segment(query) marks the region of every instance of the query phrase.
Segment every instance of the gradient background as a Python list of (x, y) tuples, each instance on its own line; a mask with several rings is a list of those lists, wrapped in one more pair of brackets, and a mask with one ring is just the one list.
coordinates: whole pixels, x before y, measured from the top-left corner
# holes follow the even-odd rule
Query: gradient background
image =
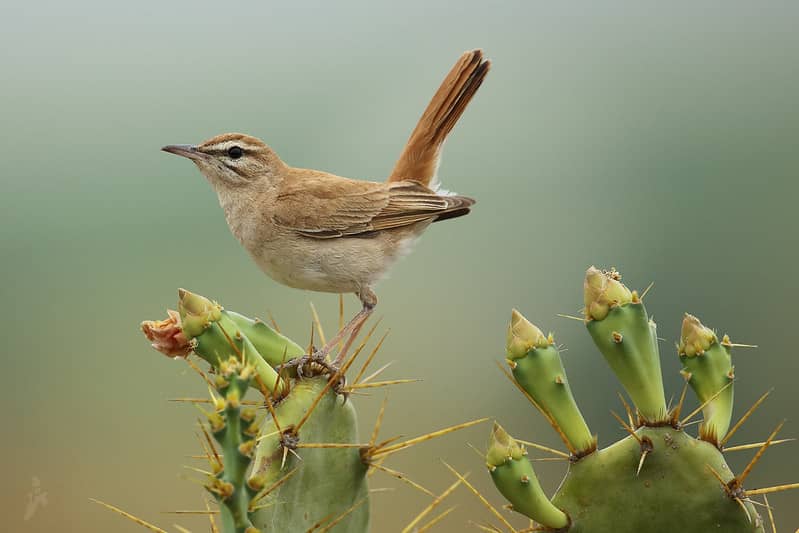
[[(214, 194), (192, 164), (158, 150), (164, 144), (200, 141), (224, 131), (244, 131), (264, 138), (289, 163), (377, 181), (386, 176), (424, 106), (455, 59), (466, 48), (483, 47), (494, 61), (493, 71), (449, 141), (440, 173), (446, 187), (479, 199), (472, 216), (433, 227), (378, 290), (383, 325), (392, 329), (379, 361), (396, 361), (387, 377), (422, 377), (424, 382), (392, 389), (383, 434), (411, 436), (474, 417), (497, 417), (514, 435), (558, 446), (554, 433), (497, 370), (511, 307), (515, 306), (570, 348), (564, 358), (577, 400), (604, 446), (623, 434), (608, 411), (621, 409), (615, 393), (620, 388), (580, 324), (554, 315), (579, 312), (583, 271), (591, 264), (619, 267), (631, 288), (656, 283), (646, 301), (659, 323), (667, 391), (678, 394), (682, 383), (674, 345), (682, 313), (689, 310), (737, 341), (761, 346), (735, 352), (737, 416), (768, 388), (776, 387), (772, 397), (734, 439), (736, 444), (764, 439), (782, 417), (793, 418), (796, 408), (797, 211), (799, 159), (799, 3), (684, 2), (662, 6), (634, 1), (556, 5), (528, 2), (314, 2), (83, 2), (6, 2), (0, 5), (0, 280), (3, 349), (0, 513), (7, 531), (142, 531), (87, 499), (98, 497), (164, 527), (179, 523), (195, 531), (208, 531), (204, 518), (167, 516), (163, 511), (201, 508), (201, 488), (187, 481), (184, 455), (197, 452), (194, 408), (167, 402), (168, 397), (204, 394), (203, 383), (184, 366), (152, 351), (137, 329), (141, 319), (162, 317), (180, 285), (222, 301), (227, 307), (254, 316), (273, 311), (284, 331), (305, 343), (312, 299), (333, 330), (338, 298), (286, 289), (263, 277), (228, 232)], [(487, 424), (399, 454), (390, 464), (438, 493), (452, 481), (440, 458), (467, 472), (495, 505), (503, 504), (468, 442), (483, 448), (489, 428)], [(397, 488), (373, 497), (373, 532), (399, 531), (429, 500), (378, 473), (371, 486)], [(795, 444), (771, 449), (746, 483), (750, 487), (799, 481)], [(464, 488), (451, 498), (460, 508), (436, 530), (458, 532), (490, 518)], [(782, 532), (799, 526), (797, 492), (771, 497)], [(49, 499), (29, 521), (22, 521), (34, 476)], [(365, 432), (372, 424), (383, 393), (356, 399)], [(551, 494), (565, 470), (560, 463), (540, 463), (541, 482)], [(730, 461), (739, 472), (752, 453), (740, 451)], [(783, 434), (797, 436), (796, 420), (789, 420)], [(347, 314), (357, 311), (355, 298), (347, 297)]]

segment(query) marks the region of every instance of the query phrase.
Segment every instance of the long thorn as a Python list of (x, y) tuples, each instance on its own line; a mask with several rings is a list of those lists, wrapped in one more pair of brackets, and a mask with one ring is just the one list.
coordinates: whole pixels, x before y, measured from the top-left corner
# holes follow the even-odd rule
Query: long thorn
[[(563, 458), (569, 459), (570, 455), (566, 453), (559, 450), (529, 441), (527, 441), (520, 439), (515, 439), (515, 440), (524, 444), (540, 450), (545, 451)], [(484, 458), (485, 454), (482, 455)]]
[[(724, 453), (731, 452), (742, 451), (762, 447), (766, 442), (759, 442), (757, 443), (753, 443), (728, 447), (723, 448)], [(776, 440), (772, 441), (770, 445), (772, 446), (784, 443), (791, 442), (795, 441), (795, 438), (789, 438), (785, 439)]]
[(321, 344), (324, 345), (326, 344), (326, 337), (320, 320), (315, 305), (310, 301), (310, 306), (314, 323), (316, 327), (320, 340)]
[(620, 399), (627, 414), (629, 424), (630, 428), (635, 426), (635, 422), (631, 408), (621, 392), (617, 390), (617, 393)]
[(641, 446), (643, 443), (642, 439), (638, 436), (633, 428), (625, 423), (623, 419), (617, 414), (613, 411), (609, 411), (612, 415), (621, 425), (630, 436), (632, 436)]
[(377, 416), (376, 420), (369, 442), (369, 446), (370, 448), (374, 446), (378, 436), (381, 427), (384, 414), (388, 399), (388, 394), (384, 398)]
[(454, 506), (441, 513), (425, 524), (418, 529), (416, 533), (423, 533), (429, 531), (431, 528), (442, 520), (453, 511), (455, 510), (456, 506)]
[(416, 383), (422, 381), (421, 379), (394, 379), (396, 380), (391, 380), (376, 382), (355, 384), (346, 388), (351, 391), (364, 389), (379, 388), (396, 385), (405, 384)]
[(679, 423), (680, 415), (682, 411), (688, 387), (688, 383), (687, 380), (684, 384), (680, 397), (679, 401), (677, 405), (672, 412), (671, 417), (672, 423)]
[(774, 389), (769, 389), (750, 407), (720, 442), (720, 446), (724, 446), (724, 445), (746, 421), (762, 403), (763, 403), (773, 390)]
[(639, 298), (642, 302), (644, 298), (652, 288), (654, 286), (655, 282), (653, 280), (649, 285), (642, 293)]
[(684, 425), (692, 418), (697, 414), (703, 410), (709, 403), (715, 399), (724, 391), (734, 383), (731, 381), (720, 389), (699, 406), (686, 417), (680, 421), (680, 426)]
[(375, 464), (371, 464), (376, 468), (408, 484), (418, 490), (434, 498), (437, 496), (429, 490), (417, 483), (408, 478), (405, 474), (396, 470), (381, 465)]
[(462, 483), (462, 480), (458, 480), (451, 485), (418, 514), (402, 531), (402, 533), (408, 533), (412, 531), (415, 526), (431, 512)]
[(350, 514), (362, 505), (368, 500), (365, 496), (355, 503), (348, 509), (332, 521), (319, 530), (319, 533), (326, 533), (330, 530)]
[(513, 378), (512, 374), (505, 369), (501, 363), (497, 362), (497, 365), (503, 373), (514, 385), (543, 416), (550, 424), (553, 427), (572, 455), (577, 455), (577, 450), (572, 445), (555, 419), (544, 410), (520, 384)]
[(774, 438), (784, 425), (785, 421), (783, 419), (772, 432), (752, 459), (740, 475), (735, 477), (739, 486), (742, 486), (744, 481), (754, 467), (771, 444)]
[(786, 491), (787, 490), (791, 490), (799, 488), (799, 483), (795, 483), (791, 484), (788, 484), (757, 489), (747, 490), (744, 493), (748, 496)]
[(396, 452), (422, 442), (436, 438), (458, 430), (464, 429), (489, 420), (487, 417), (452, 426), (436, 431), (399, 443), (374, 450), (372, 456), (378, 456)]
[[(219, 533), (219, 530), (216, 524), (216, 522), (213, 514), (209, 514), (209, 518), (211, 531), (213, 533)], [(207, 510), (211, 512), (211, 509), (208, 500), (205, 498), (203, 498), (204, 503)]]
[(278, 480), (267, 487), (258, 492), (250, 501), (249, 506), (252, 510), (254, 508), (255, 504), (265, 497), (278, 488), (292, 477), (296, 473), (298, 469), (294, 468), (288, 472)]
[[(380, 339), (367, 358), (353, 381), (354, 384), (358, 384), (377, 353), (391, 330), (387, 330)], [(379, 322), (373, 326), (373, 327), (369, 334), (370, 337), (372, 333), (377, 326)]]
[(267, 313), (273, 328), (277, 333), (281, 333), (281, 331), (271, 311), (267, 310)]
[(444, 464), (462, 483), (480, 500), (483, 505), (513, 533), (518, 533), (515, 529), (489, 501), (472, 485), (467, 481), (465, 476), (461, 474), (446, 462)]
[(766, 494), (763, 495), (768, 515), (772, 530), (772, 533), (777, 533), (776, 523), (775, 522), (771, 506), (769, 504), (768, 499)]
[(198, 367), (197, 364), (188, 357), (185, 358), (187, 364), (197, 373), (198, 373), (207, 384), (212, 387), (216, 387), (212, 381), (203, 370)]
[(136, 517), (131, 514), (126, 512), (119, 508), (99, 500), (90, 497), (89, 500), (106, 508), (132, 521), (137, 524), (157, 533), (168, 533), (167, 531)]

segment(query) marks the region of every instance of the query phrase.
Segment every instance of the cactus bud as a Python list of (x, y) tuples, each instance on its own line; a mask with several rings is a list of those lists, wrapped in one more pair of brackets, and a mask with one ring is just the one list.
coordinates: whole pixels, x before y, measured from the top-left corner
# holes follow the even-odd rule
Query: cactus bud
[(679, 354), (693, 357), (697, 355), (701, 355), (708, 350), (713, 343), (717, 342), (717, 338), (714, 332), (702, 324), (697, 317), (686, 313), (682, 325), (679, 346)]
[(195, 337), (200, 335), (211, 323), (219, 320), (221, 316), (221, 306), (202, 296), (183, 289), (179, 289), (179, 297), (178, 308), (183, 326), (183, 330), (188, 337)]
[(544, 348), (550, 344), (548, 339), (541, 330), (530, 322), (514, 308), (507, 332), (506, 349), (507, 357), (512, 360), (522, 358), (533, 348)]
[(701, 402), (705, 405), (703, 409), (704, 420), (700, 429), (700, 438), (718, 446), (729, 429), (733, 405), (733, 370), (730, 353), (730, 343), (728, 337), (726, 343), (719, 343), (716, 334), (701, 323), (697, 317), (686, 313), (683, 321), (678, 351), (680, 359), (684, 366), (682, 371)]
[(488, 448), (486, 454), (486, 464), (490, 469), (501, 465), (510, 459), (519, 460), (525, 453), (524, 448), (507, 433), (499, 424), (495, 422), (490, 437)]
[(614, 270), (603, 272), (593, 266), (586, 271), (584, 286), (585, 320), (601, 320), (605, 318), (612, 307), (632, 302), (632, 292), (620, 281), (620, 274)]

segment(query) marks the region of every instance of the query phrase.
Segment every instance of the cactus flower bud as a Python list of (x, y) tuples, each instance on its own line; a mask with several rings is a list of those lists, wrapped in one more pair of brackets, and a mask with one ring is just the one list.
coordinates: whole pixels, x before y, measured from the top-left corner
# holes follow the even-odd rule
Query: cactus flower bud
[(508, 358), (512, 360), (524, 357), (532, 348), (544, 348), (550, 344), (548, 339), (539, 328), (531, 323), (515, 309), (512, 309), (512, 317), (507, 332), (507, 336), (506, 349)]
[(697, 355), (701, 355), (705, 352), (717, 341), (717, 337), (713, 331), (702, 324), (697, 317), (686, 313), (682, 324), (680, 341), (678, 350), (680, 355), (685, 355), (689, 357), (693, 357)]
[(486, 456), (486, 464), (491, 468), (502, 465), (509, 459), (519, 460), (525, 453), (524, 448), (507, 433), (499, 424), (495, 422), (491, 433)]
[(584, 299), (586, 320), (603, 320), (608, 314), (612, 307), (632, 302), (632, 292), (620, 281), (620, 275), (614, 270), (604, 272), (592, 266), (586, 272), (584, 284)]
[(221, 316), (221, 306), (202, 296), (183, 289), (179, 289), (179, 297), (178, 308), (183, 326), (183, 330), (188, 337), (192, 338), (201, 334), (211, 323), (219, 320)]

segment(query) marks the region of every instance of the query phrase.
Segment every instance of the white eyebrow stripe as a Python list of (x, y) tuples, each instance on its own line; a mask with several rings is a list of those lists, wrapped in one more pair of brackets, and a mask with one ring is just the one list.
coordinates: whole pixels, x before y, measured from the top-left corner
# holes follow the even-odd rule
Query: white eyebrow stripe
[(247, 143), (240, 140), (229, 140), (223, 142), (212, 145), (205, 148), (208, 150), (213, 150), (226, 151), (230, 148), (234, 146), (238, 146), (244, 150), (254, 150), (258, 147)]

